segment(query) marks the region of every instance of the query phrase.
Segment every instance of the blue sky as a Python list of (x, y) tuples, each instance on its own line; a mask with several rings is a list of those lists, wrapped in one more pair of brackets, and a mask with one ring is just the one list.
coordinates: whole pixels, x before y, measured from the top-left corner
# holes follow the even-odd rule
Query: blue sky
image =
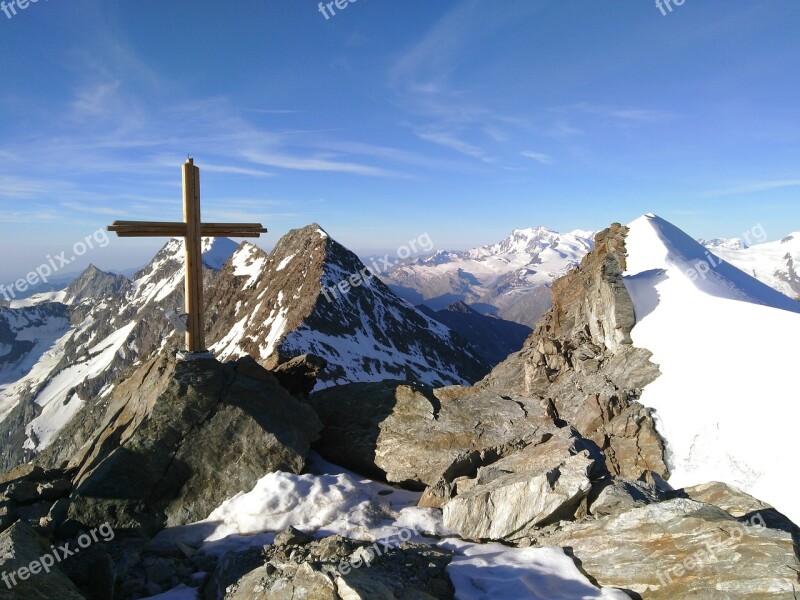
[[(268, 248), (287, 230), (317, 221), (346, 246), (359, 252), (390, 251), (427, 231), (438, 248), (459, 249), (500, 240), (513, 228), (543, 225), (559, 230), (600, 229), (615, 221), (628, 222), (645, 212), (656, 212), (696, 237), (739, 236), (760, 222), (772, 240), (800, 228), (800, 10), (796, 0), (736, 2), (688, 0), (665, 17), (652, 2), (502, 0), (405, 1), (357, 0), (326, 20), (312, 0), (241, 0), (237, 2), (40, 0), (10, 18), (0, 15), (0, 281), (14, 279), (115, 219), (180, 220), (180, 166), (190, 153), (202, 170), (203, 215), (206, 220), (261, 221), (272, 231), (261, 243)], [(102, 268), (124, 268), (145, 263), (164, 240), (115, 240), (73, 264), (77, 268), (90, 260)]]

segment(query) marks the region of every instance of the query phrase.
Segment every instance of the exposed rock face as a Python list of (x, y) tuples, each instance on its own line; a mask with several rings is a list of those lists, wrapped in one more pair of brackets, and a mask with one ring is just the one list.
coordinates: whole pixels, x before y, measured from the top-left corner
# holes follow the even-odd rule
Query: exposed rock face
[(606, 453), (612, 472), (635, 480), (650, 470), (666, 477), (669, 473), (664, 458), (664, 444), (656, 431), (650, 410), (637, 403), (642, 388), (660, 375), (657, 366), (650, 362), (651, 352), (631, 346), (630, 331), (636, 323), (632, 301), (622, 281), (622, 274), (625, 268), (625, 227), (616, 224), (596, 236), (594, 250), (584, 257), (579, 268), (573, 270), (553, 284), (553, 307), (541, 320), (521, 351), (512, 355), (492, 371), (477, 387), (542, 398), (548, 405), (555, 420), (572, 424), (583, 436), (596, 442)]
[(520, 452), (501, 459), (487, 467), (480, 468), (475, 480), (458, 482), (458, 495), (444, 506), (444, 525), (464, 538), (475, 540), (487, 539), (512, 541), (527, 536), (534, 528), (553, 522), (572, 519), (592, 488), (591, 474), (599, 475), (601, 470), (596, 459), (602, 460), (598, 449), (590, 447), (580, 438), (563, 432), (544, 443), (528, 446)]
[(387, 480), (415, 488), (434, 485), (442, 478), (448, 483), (459, 476), (474, 475), (477, 468), (534, 442), (541, 442), (558, 429), (537, 401), (523, 400), (515, 401), (498, 395), (456, 386), (434, 389), (425, 386), (386, 381), (379, 383), (361, 383), (327, 389), (312, 396), (311, 402), (325, 425), (318, 448), (329, 460), (367, 474), (385, 476)]
[(226, 365), (210, 360), (178, 361), (170, 354), (148, 361), (114, 391), (101, 427), (73, 459), (71, 466), (80, 470), (74, 480), (76, 489), (69, 517), (84, 523), (110, 522), (112, 526), (127, 529), (141, 527), (148, 534), (162, 527), (183, 524), (204, 518), (224, 500), (241, 491), (247, 491), (267, 472), (278, 470), (298, 473), (303, 467), (310, 444), (317, 436), (320, 424), (312, 410), (288, 394), (270, 373), (248, 358)]
[[(73, 584), (58, 568), (55, 558), (51, 555), (45, 561), (51, 563), (46, 573), (42, 566), (43, 556), (53, 550), (40, 544), (33, 529), (22, 521), (18, 521), (0, 535), (0, 570), (8, 582), (4, 582), (0, 591), (0, 598), (11, 600), (47, 599), (54, 598), (69, 600), (84, 600), (84, 597)], [(28, 571), (23, 580), (18, 571), (21, 568), (28, 569), (33, 562), (39, 564), (38, 572), (34, 573)]]
[(320, 374), (318, 388), (349, 382), (406, 379), (433, 385), (463, 384), (475, 382), (489, 372), (489, 366), (462, 338), (437, 321), (421, 313), (399, 298), (385, 285), (351, 252), (336, 242), (315, 223), (307, 227), (291, 231), (283, 237), (269, 255), (251, 244), (243, 244), (219, 275), (208, 296), (211, 350), (222, 360), (248, 354), (270, 369), (299, 355), (312, 354), (327, 360), (328, 368)]
[(645, 506), (600, 519), (567, 524), (553, 533), (543, 533), (536, 539), (539, 544), (569, 547), (584, 571), (601, 585), (622, 588), (640, 594), (642, 598), (664, 600), (794, 598), (800, 588), (798, 565), (791, 534), (780, 530), (767, 528), (763, 519), (756, 515), (738, 520), (718, 507), (687, 499), (675, 499)]
[(130, 289), (131, 283), (126, 276), (101, 271), (93, 265), (89, 265), (81, 275), (67, 287), (65, 301), (69, 303), (79, 303), (85, 299), (102, 299), (126, 294)]

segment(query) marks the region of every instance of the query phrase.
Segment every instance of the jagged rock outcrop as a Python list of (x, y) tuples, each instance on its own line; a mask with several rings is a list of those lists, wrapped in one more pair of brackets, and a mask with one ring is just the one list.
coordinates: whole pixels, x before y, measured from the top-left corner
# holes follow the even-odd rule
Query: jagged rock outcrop
[(637, 480), (651, 470), (666, 478), (669, 474), (664, 455), (664, 444), (656, 430), (651, 411), (637, 402), (643, 387), (659, 377), (658, 367), (650, 361), (651, 352), (632, 346), (630, 333), (636, 321), (632, 301), (621, 278), (625, 268), (625, 243), (626, 227), (615, 224), (596, 235), (594, 250), (585, 256), (579, 267), (555, 282), (552, 289), (553, 307), (539, 322), (523, 348), (498, 366), (476, 387), (508, 394), (542, 398), (557, 421), (571, 424), (585, 437), (596, 443), (605, 451), (611, 472)]
[(272, 375), (249, 358), (225, 365), (211, 359), (179, 361), (171, 353), (149, 360), (115, 389), (100, 428), (70, 462), (70, 467), (78, 469), (69, 517), (83, 523), (109, 522), (116, 528), (137, 529), (152, 533), (162, 527), (183, 524), (204, 518), (221, 502), (241, 491), (249, 491), (266, 472), (277, 470), (299, 473), (303, 467), (310, 444), (317, 436), (320, 424), (312, 410), (286, 392)]
[(402, 379), (433, 385), (463, 384), (475, 382), (489, 372), (489, 366), (462, 338), (437, 321), (421, 313), (396, 296), (357, 256), (336, 242), (316, 224), (288, 232), (269, 255), (251, 244), (243, 244), (222, 270), (209, 291), (208, 297), (211, 350), (222, 360), (250, 354), (269, 370), (299, 355), (312, 354), (327, 360), (328, 368), (319, 375), (317, 388), (351, 382)]
[(325, 425), (316, 448), (332, 462), (414, 488), (434, 485), (443, 479), (449, 484), (456, 477), (475, 474), (477, 468), (532, 443), (538, 443), (550, 436), (558, 429), (537, 401), (523, 400), (516, 401), (491, 393), (481, 393), (457, 386), (433, 389), (426, 386), (387, 381), (379, 383), (361, 383), (327, 389), (313, 395), (310, 401)]

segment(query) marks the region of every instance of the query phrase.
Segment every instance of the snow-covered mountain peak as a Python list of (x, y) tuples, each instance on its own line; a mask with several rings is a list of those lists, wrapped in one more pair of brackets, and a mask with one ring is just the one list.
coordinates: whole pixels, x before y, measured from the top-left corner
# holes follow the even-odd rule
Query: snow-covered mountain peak
[[(134, 302), (143, 305), (152, 301), (159, 302), (176, 290), (183, 282), (185, 266), (185, 243), (183, 238), (171, 238), (161, 249), (147, 266), (135, 274), (132, 286), (134, 293)], [(202, 238), (202, 258), (204, 266), (213, 270), (220, 270), (239, 246), (233, 241), (227, 238), (208, 238)]]
[(791, 346), (800, 335), (800, 304), (727, 263), (672, 224), (656, 216), (644, 216), (631, 223), (626, 237), (627, 267), (624, 282), (632, 297), (637, 321), (631, 335), (635, 346), (650, 350), (663, 375), (645, 387), (640, 402), (656, 410), (659, 431), (667, 441), (672, 477), (669, 482), (676, 488), (712, 480), (724, 481), (768, 502), (794, 520), (798, 520), (797, 499), (800, 487), (792, 477), (788, 478), (779, 458), (793, 455), (798, 408), (792, 379), (797, 360)]
[(421, 313), (396, 296), (350, 251), (331, 238), (316, 224), (288, 232), (269, 255), (251, 245), (243, 244), (226, 265), (213, 285), (208, 301), (212, 311), (211, 349), (221, 361), (248, 354), (270, 368), (302, 354), (313, 354), (327, 360), (330, 368), (319, 378), (319, 387), (351, 381), (377, 381), (388, 378), (412, 379), (431, 384), (463, 383), (478, 380), (489, 367), (466, 347), (466, 342), (440, 323)]
[(628, 253), (628, 273), (669, 272), (671, 277), (681, 277), (703, 293), (717, 297), (765, 305), (793, 312), (800, 312), (800, 304), (738, 269), (713, 253), (677, 227), (660, 217), (644, 215), (631, 223), (627, 239)]

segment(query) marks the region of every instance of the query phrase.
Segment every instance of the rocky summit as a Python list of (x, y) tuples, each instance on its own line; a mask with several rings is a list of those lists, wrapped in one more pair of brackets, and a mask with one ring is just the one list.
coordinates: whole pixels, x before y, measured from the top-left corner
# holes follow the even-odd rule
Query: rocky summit
[(460, 336), (436, 320), (418, 311), (399, 298), (354, 254), (339, 244), (317, 225), (291, 231), (281, 239), (269, 255), (251, 244), (243, 244), (221, 271), (209, 295), (212, 349), (222, 360), (249, 354), (270, 369), (299, 355), (312, 354), (327, 360), (328, 368), (318, 375), (318, 388), (357, 381), (381, 381), (387, 379), (401, 379), (437, 385), (474, 383), (489, 371), (488, 363)]
[[(4, 374), (47, 353), (28, 341), (32, 330), (48, 331), (63, 381), (32, 369), (10, 393), (5, 425), (36, 461), (26, 463), (4, 449), (12, 469), (0, 476), (0, 572), (13, 575), (0, 597), (129, 600), (152, 597), (207, 600), (307, 599), (330, 600), (391, 600), (475, 598), (746, 600), (796, 598), (800, 590), (797, 526), (773, 506), (722, 481), (675, 488), (670, 485), (670, 440), (662, 437), (657, 413), (642, 403), (643, 391), (664, 376), (651, 351), (634, 345), (637, 310), (623, 278), (629, 261), (628, 228), (616, 223), (596, 236), (591, 251), (552, 285), (552, 304), (519, 349), (491, 370), (461, 336), (394, 295), (380, 280), (349, 280), (366, 267), (316, 225), (289, 233), (270, 254), (245, 243), (226, 254), (209, 251), (206, 276), (213, 355), (184, 356), (155, 339), (164, 307), (179, 297), (174, 240), (133, 283), (92, 269), (59, 302), (0, 310)], [(76, 549), (44, 574), (33, 574), (41, 557), (55, 547)], [(116, 333), (98, 321), (113, 302), (131, 328)], [(449, 311), (475, 318), (468, 306), (458, 305)], [(26, 401), (11, 407), (11, 393)]]

